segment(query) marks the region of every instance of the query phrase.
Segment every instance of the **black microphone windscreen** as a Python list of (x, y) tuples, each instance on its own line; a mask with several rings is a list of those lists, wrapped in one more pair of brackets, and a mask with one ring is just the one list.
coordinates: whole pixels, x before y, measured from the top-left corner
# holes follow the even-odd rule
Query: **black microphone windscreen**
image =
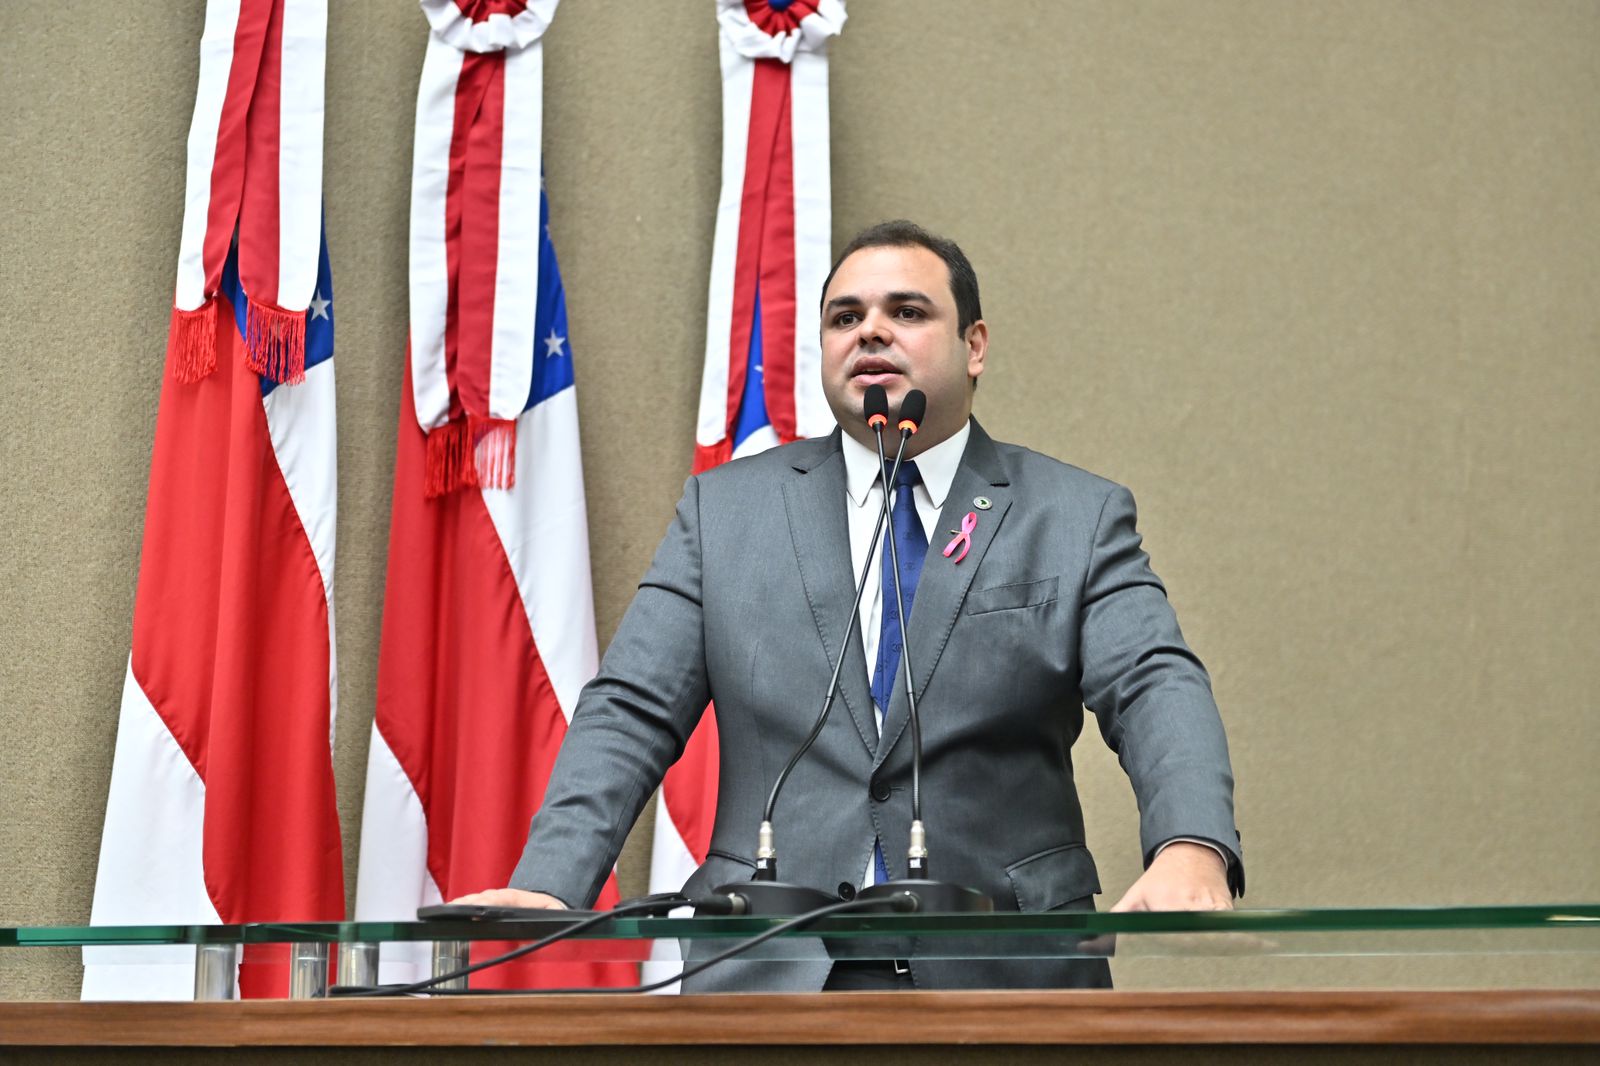
[(889, 410), (887, 391), (881, 384), (871, 384), (865, 390), (863, 405), (863, 418), (870, 423), (876, 417), (881, 417), (887, 421)]
[(925, 393), (921, 390), (913, 389), (906, 394), (901, 406), (898, 424), (909, 422), (919, 428), (925, 417), (927, 408), (927, 401)]

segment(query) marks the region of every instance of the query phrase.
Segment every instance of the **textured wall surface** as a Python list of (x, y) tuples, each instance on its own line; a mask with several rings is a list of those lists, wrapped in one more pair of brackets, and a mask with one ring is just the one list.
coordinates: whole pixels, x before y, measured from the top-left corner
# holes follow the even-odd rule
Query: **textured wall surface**
[[(990, 430), (1131, 485), (1149, 547), (1193, 645), (1211, 667), (1233, 750), (1253, 907), (1580, 901), (1600, 899), (1600, 656), (1596, 656), (1600, 455), (1600, 6), (1583, 2), (1164, 2), (859, 0), (832, 51), (834, 242), (883, 217), (910, 216), (961, 240), (979, 271), (994, 346), (976, 412)], [(204, 5), (170, 0), (116, 8), (75, 1), (0, 6), (0, 368), (0, 589), (0, 924), (87, 921), (130, 629), (146, 483), (181, 215), (182, 169)], [(608, 641), (669, 517), (690, 459), (720, 146), (720, 91), (711, 0), (671, 4), (565, 4), (546, 40), (546, 170), (578, 369), (600, 639)], [(352, 893), (381, 609), (390, 479), (406, 327), (406, 227), (412, 116), (426, 26), (410, 0), (334, 4), (328, 56), (325, 187), (339, 326), (338, 783)], [(1596, 981), (1594, 962), (1549, 959), (1121, 963), (1127, 986)], [(1138, 875), (1137, 813), (1125, 780), (1091, 728), (1078, 747), (1080, 778), (1109, 903)], [(76, 995), (74, 954), (0, 952), (0, 997)], [(643, 890), (650, 834), (642, 824), (623, 857), (624, 893)]]

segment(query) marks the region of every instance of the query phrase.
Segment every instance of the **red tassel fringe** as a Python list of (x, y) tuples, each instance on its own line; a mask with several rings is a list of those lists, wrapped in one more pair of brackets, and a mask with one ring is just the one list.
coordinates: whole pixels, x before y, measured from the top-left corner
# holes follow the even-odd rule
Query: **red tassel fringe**
[(173, 378), (181, 384), (191, 384), (204, 378), (214, 371), (216, 366), (216, 300), (212, 297), (194, 311), (173, 310), (170, 323), (167, 357)]
[(477, 482), (471, 437), (466, 419), (457, 419), (430, 431), (426, 438), (425, 497), (435, 498)]
[(305, 311), (294, 312), (247, 297), (245, 348), (246, 365), (254, 372), (274, 382), (296, 384), (303, 381), (305, 372)]
[(469, 416), (451, 421), (427, 433), (424, 489), (426, 498), (435, 498), (468, 486), (509, 490), (515, 483), (516, 422), (512, 420), (482, 419)]
[(479, 484), (484, 488), (509, 489), (514, 485), (515, 475), (516, 425), (515, 420), (480, 419), (469, 416), (468, 423), (474, 444), (474, 460)]

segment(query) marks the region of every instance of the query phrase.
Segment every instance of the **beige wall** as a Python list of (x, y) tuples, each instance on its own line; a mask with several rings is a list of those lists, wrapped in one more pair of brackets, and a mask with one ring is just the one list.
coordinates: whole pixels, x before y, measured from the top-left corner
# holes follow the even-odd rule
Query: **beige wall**
[[(1253, 907), (1595, 900), (1600, 897), (1600, 743), (1595, 593), (1600, 587), (1600, 284), (1600, 5), (1580, 3), (858, 1), (832, 54), (835, 241), (882, 217), (910, 215), (961, 240), (980, 272), (994, 345), (977, 412), (992, 431), (1130, 484), (1139, 497), (1148, 547), (1215, 682), (1232, 743)], [(181, 210), (183, 146), (194, 89), (201, 3), (75, 3), (0, 5), (1, 218), (0, 563), (0, 924), (87, 920), (129, 633), (146, 481)], [(546, 168), (579, 374), (600, 637), (608, 640), (667, 520), (690, 458), (720, 140), (716, 48), (710, 0), (620, 5), (573, 0), (547, 37)], [(352, 890), (381, 608), (389, 487), (405, 330), (405, 247), (411, 120), (426, 26), (409, 0), (344, 0), (330, 19), (326, 191), (337, 296), (340, 442), (338, 783)], [(1125, 964), (1125, 983), (1595, 981), (1594, 964), (1471, 962), (1421, 968)], [(1091, 729), (1078, 749), (1092, 839), (1111, 900), (1138, 874), (1135, 805), (1114, 761)], [(0, 997), (76, 994), (73, 958), (0, 952)], [(642, 826), (624, 856), (624, 891), (642, 890), (650, 836)]]

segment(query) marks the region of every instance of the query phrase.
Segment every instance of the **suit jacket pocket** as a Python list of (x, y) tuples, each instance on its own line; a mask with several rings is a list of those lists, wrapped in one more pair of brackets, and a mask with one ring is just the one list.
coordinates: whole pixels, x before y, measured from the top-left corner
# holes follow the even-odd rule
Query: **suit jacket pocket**
[(1058, 908), (1069, 902), (1101, 892), (1093, 857), (1083, 844), (1066, 844), (1037, 853), (1008, 866), (1005, 871), (1014, 891), (1019, 910), (1026, 912), (1040, 912)]
[(1044, 579), (969, 591), (966, 599), (965, 612), (970, 615), (1037, 606), (1053, 601), (1057, 597), (1058, 577), (1052, 576)]

